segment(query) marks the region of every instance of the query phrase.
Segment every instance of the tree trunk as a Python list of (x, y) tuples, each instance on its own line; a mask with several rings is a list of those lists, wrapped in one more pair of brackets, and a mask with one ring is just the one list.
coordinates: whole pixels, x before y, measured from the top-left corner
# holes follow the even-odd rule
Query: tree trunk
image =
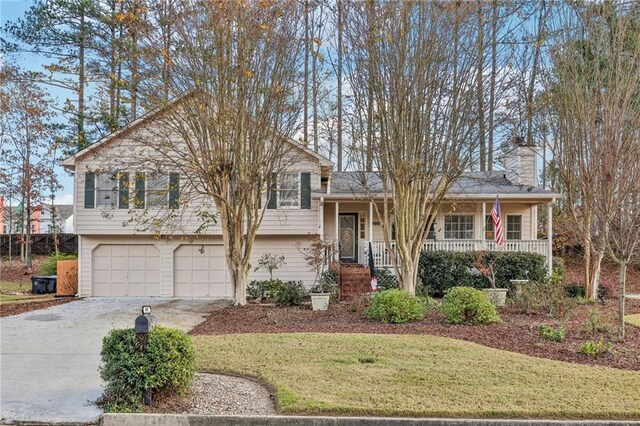
[(589, 286), (591, 293), (586, 295), (587, 297), (595, 300), (598, 298), (598, 294), (599, 280), (601, 268), (601, 263), (604, 256), (604, 250), (600, 250), (595, 252), (595, 257), (596, 258), (592, 259), (591, 266), (590, 281)]
[(591, 278), (590, 280), (591, 272), (591, 241), (589, 236), (591, 231), (591, 214), (589, 213), (585, 219), (585, 232), (583, 238), (583, 249), (584, 271), (585, 276), (584, 280), (585, 296), (588, 297), (591, 293)]
[(85, 97), (85, 31), (85, 16), (84, 9), (81, 5), (80, 12), (80, 17), (78, 63), (78, 75), (79, 79), (78, 96), (78, 113), (77, 124), (78, 136), (77, 151), (84, 149), (87, 145), (86, 135), (84, 129)]
[(627, 265), (625, 261), (620, 263), (619, 291), (619, 301), (618, 324), (618, 336), (620, 341), (625, 341), (625, 325), (624, 321), (625, 311), (626, 275), (626, 271)]
[(304, 85), (303, 92), (304, 90), (303, 99), (303, 132), (304, 146), (307, 147), (309, 142), (308, 137), (308, 108), (309, 76), (309, 35), (309, 4), (308, 0), (305, 0), (304, 23), (305, 30), (304, 51)]
[(342, 21), (343, 15), (342, 4), (342, 0), (337, 0), (338, 26), (337, 31), (338, 31), (337, 74), (337, 165), (338, 171), (343, 171), (342, 140), (342, 127), (343, 113), (342, 109), (343, 105), (342, 92), (342, 55), (343, 33), (343, 25)]
[(483, 2), (478, 0), (477, 5), (477, 23), (478, 27), (477, 46), (478, 54), (476, 82), (477, 88), (478, 115), (479, 117), (479, 134), (480, 166), (480, 171), (485, 171), (487, 162), (485, 131), (485, 121), (483, 91), (483, 72), (484, 58), (483, 54), (484, 48), (483, 37), (484, 39), (483, 28), (483, 23), (482, 10)]
[(495, 92), (497, 69), (497, 35), (498, 13), (498, 7), (497, 0), (493, 0), (492, 7), (492, 25), (491, 48), (491, 67), (490, 88), (489, 111), (488, 147), (487, 164), (487, 171), (493, 171), (494, 144), (494, 135), (495, 101)]

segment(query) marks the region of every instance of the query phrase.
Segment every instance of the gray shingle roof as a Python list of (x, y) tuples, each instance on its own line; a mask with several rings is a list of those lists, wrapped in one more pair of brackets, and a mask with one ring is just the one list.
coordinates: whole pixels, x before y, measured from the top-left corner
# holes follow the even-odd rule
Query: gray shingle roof
[[(451, 196), (460, 195), (474, 195), (485, 194), (512, 195), (519, 194), (551, 198), (558, 194), (540, 188), (514, 184), (506, 178), (502, 171), (497, 172), (464, 172), (452, 185), (449, 192)], [(367, 194), (367, 190), (374, 194), (382, 192), (382, 182), (377, 172), (332, 172), (330, 191), (332, 195), (348, 194), (359, 195)]]

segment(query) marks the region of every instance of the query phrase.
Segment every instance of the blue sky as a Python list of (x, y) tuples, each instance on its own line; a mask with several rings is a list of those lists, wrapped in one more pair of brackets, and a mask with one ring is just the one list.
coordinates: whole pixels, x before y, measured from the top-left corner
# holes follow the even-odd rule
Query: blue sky
[[(6, 22), (22, 17), (33, 3), (31, 0), (0, 0), (0, 23), (3, 27)], [(73, 201), (73, 178), (60, 167), (56, 167), (56, 172), (63, 188), (56, 193), (56, 204), (71, 204)], [(43, 63), (43, 59), (36, 56), (24, 54), (18, 58), (11, 58), (10, 61), (16, 61), (19, 66), (25, 69), (32, 70), (40, 70)], [(62, 104), (69, 95), (67, 91), (58, 88), (47, 86), (46, 89), (57, 103)], [(8, 58), (1, 58), (4, 63)]]

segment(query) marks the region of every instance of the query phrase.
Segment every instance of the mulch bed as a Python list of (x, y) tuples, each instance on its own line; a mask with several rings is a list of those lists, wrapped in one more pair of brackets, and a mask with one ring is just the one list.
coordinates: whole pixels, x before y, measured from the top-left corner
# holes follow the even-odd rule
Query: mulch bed
[(73, 297), (63, 298), (38, 302), (39, 301), (19, 303), (3, 304), (5, 303), (0, 304), (0, 317), (4, 317), (47, 308), (54, 306), (72, 302), (79, 299)]
[[(610, 300), (604, 305), (599, 304), (603, 317), (608, 318), (612, 325), (612, 333), (590, 333), (583, 330), (583, 325), (588, 318), (588, 313), (595, 306), (581, 305), (572, 311), (571, 317), (565, 325), (567, 336), (564, 342), (558, 343), (542, 340), (537, 328), (540, 324), (557, 325), (557, 321), (543, 314), (529, 315), (516, 313), (509, 307), (499, 309), (504, 323), (485, 326), (453, 325), (446, 324), (441, 313), (432, 312), (422, 321), (397, 325), (379, 323), (368, 319), (364, 316), (361, 306), (347, 303), (332, 303), (328, 311), (320, 312), (311, 310), (310, 306), (280, 307), (252, 304), (242, 307), (228, 307), (213, 311), (210, 317), (191, 331), (191, 335), (206, 335), (248, 333), (280, 333), (303, 332), (400, 334), (434, 335), (464, 340), (495, 348), (538, 357), (583, 364), (605, 366), (623, 369), (640, 370), (640, 329), (627, 325), (626, 329), (627, 337), (624, 343), (617, 342), (615, 334), (615, 315), (618, 300)], [(614, 351), (596, 358), (591, 358), (579, 352), (580, 345), (588, 340), (597, 341), (601, 338), (615, 343)], [(627, 313), (640, 313), (640, 300), (627, 303)]]

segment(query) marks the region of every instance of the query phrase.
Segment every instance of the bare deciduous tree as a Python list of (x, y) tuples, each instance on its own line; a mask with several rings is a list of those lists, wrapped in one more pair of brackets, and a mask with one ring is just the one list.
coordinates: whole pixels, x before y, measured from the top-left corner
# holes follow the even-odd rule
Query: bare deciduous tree
[[(588, 297), (597, 298), (600, 265), (608, 246), (613, 222), (628, 221), (630, 212), (624, 209), (628, 194), (620, 186), (625, 184), (629, 153), (624, 153), (631, 138), (637, 144), (640, 108), (638, 101), (640, 82), (640, 44), (634, 39), (631, 18), (623, 16), (613, 3), (602, 5), (583, 5), (566, 11), (560, 20), (559, 41), (552, 56), (552, 67), (547, 86), (555, 123), (554, 134), (555, 138), (554, 161), (565, 194), (565, 204), (582, 236), (585, 253), (585, 284)], [(614, 218), (618, 213), (626, 217)]]
[[(177, 100), (152, 118), (156, 125), (148, 126), (153, 136), (140, 138), (139, 142), (150, 155), (136, 160), (151, 170), (180, 172), (180, 205), (169, 206), (167, 214), (175, 219), (177, 208), (185, 208), (201, 219), (203, 233), (213, 220), (220, 225), (236, 304), (245, 304), (250, 257), (256, 234), (265, 212), (269, 193), (276, 190), (275, 176), (294, 162), (297, 151), (292, 140), (301, 107), (297, 82), (300, 55), (299, 40), (303, 11), (295, 1), (255, 2), (211, 2), (203, 0), (174, 6), (174, 51), (170, 78), (171, 91)], [(154, 222), (164, 233), (171, 219)], [(165, 62), (159, 51), (157, 68), (161, 70)]]
[[(415, 293), (419, 256), (436, 213), (452, 183), (469, 164), (475, 147), (473, 135), (476, 114), (472, 111), (477, 94), (473, 86), (476, 61), (475, 51), (457, 46), (474, 46), (477, 32), (473, 20), (476, 6), (462, 3), (396, 2), (376, 4), (375, 25), (368, 17), (372, 5), (354, 2), (349, 5), (346, 15), (345, 36), (351, 49), (350, 71), (348, 76), (356, 106), (367, 104), (367, 99), (372, 98), (373, 114), (356, 115), (356, 126), (369, 132), (374, 172), (362, 176), (361, 183), (368, 188), (371, 202), (382, 197), (380, 205), (374, 202), (376, 214), (382, 225), (387, 248), (391, 249), (390, 228), (395, 221), (397, 258), (392, 256), (395, 272), (403, 289)], [(367, 155), (361, 155), (363, 170), (367, 169)]]

